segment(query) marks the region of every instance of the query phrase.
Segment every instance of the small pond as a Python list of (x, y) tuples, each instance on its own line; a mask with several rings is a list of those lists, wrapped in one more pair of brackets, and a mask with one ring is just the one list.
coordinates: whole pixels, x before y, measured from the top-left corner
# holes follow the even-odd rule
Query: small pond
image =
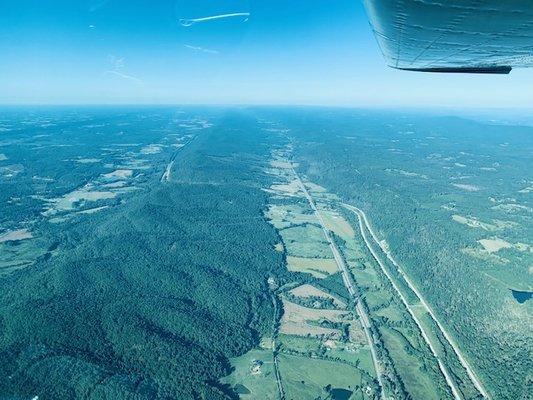
[(521, 304), (529, 300), (533, 297), (533, 292), (525, 291), (521, 291), (510, 289), (514, 298)]

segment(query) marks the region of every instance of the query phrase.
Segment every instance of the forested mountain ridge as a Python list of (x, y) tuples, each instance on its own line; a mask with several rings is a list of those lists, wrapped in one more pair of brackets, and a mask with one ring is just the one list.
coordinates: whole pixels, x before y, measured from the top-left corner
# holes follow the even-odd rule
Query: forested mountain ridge
[(216, 399), (234, 396), (215, 382), (229, 371), (228, 358), (242, 354), (258, 342), (261, 335), (269, 332), (273, 312), (266, 281), (270, 274), (281, 273), (282, 255), (273, 249), (278, 240), (275, 230), (261, 218), (266, 196), (260, 189), (266, 177), (258, 167), (268, 153), (269, 138), (253, 125), (253, 121), (235, 113), (222, 118), (223, 129), (213, 127), (202, 132), (195, 141), (180, 151), (172, 172), (174, 180), (161, 184), (157, 176), (124, 203), (98, 214), (81, 216), (74, 222), (60, 225), (42, 224), (41, 235), (55, 240), (58, 246), (33, 265), (0, 280), (0, 373), (0, 393), (10, 398), (68, 399), (81, 398), (100, 399), (109, 398), (153, 399), (188, 398)]

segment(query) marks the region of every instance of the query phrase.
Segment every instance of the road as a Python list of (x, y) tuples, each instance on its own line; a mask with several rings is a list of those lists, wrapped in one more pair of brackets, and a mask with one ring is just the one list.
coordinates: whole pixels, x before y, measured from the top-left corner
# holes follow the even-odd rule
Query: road
[(170, 181), (171, 173), (173, 165), (177, 156), (182, 149), (191, 143), (196, 139), (197, 135), (195, 135), (182, 146), (177, 149), (173, 154), (170, 160), (165, 169), (165, 170), (160, 179), (160, 182), (166, 182)]
[(170, 176), (172, 167), (174, 163), (174, 157), (175, 157), (174, 155), (172, 160), (168, 163), (164, 173), (163, 174), (160, 180), (161, 182), (168, 181), (170, 180)]
[(356, 305), (355, 309), (359, 317), (369, 345), (377, 379), (381, 390), (381, 398), (386, 400), (382, 376), (383, 373), (378, 358), (374, 343), (370, 330), (370, 321), (365, 310), (362, 306), (357, 292), (352, 282), (348, 268), (330, 234), (327, 228), (320, 212), (300, 177), (295, 170), (291, 168), (294, 175), (298, 181), (299, 185), (310, 205), (321, 226), (322, 230), (332, 252), (338, 268), (342, 275), (345, 286), (349, 293), (355, 301)]
[(487, 399), (491, 398), (476, 375), (460, 351), (459, 347), (447, 332), (439, 321), (431, 308), (406, 274), (392, 256), (389, 250), (384, 247), (373, 230), (364, 212), (357, 207), (345, 204), (344, 206), (356, 214), (358, 217), (361, 233), (366, 245), (381, 268), (383, 272), (387, 277), (416, 323), (434, 355), (437, 359), (439, 366), (452, 390), (456, 398), (461, 398), (456, 387), (454, 382), (448, 374), (447, 369), (441, 361), (426, 334), (419, 321), (416, 317), (408, 303), (383, 264), (380, 258), (376, 253), (371, 244), (365, 231), (364, 225), (374, 241), (395, 267), (408, 286), (415, 294), (422, 305), (434, 321), (437, 326), (454, 351), (463, 367), (465, 368), (470, 379), (482, 396)]
[(272, 350), (273, 354), (273, 361), (274, 369), (278, 390), (279, 400), (285, 400), (285, 395), (282, 383), (281, 375), (279, 371), (276, 348), (277, 328), (277, 322), (278, 312), (277, 303), (276, 299), (275, 294), (271, 294), (273, 304), (274, 308), (274, 314), (272, 330), (271, 343)]

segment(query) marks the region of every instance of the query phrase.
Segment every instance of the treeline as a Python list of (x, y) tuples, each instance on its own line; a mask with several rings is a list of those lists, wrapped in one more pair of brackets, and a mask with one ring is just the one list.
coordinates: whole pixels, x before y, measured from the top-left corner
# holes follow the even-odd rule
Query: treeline
[(211, 129), (179, 154), (172, 174), (179, 181), (161, 185), (155, 182), (146, 192), (130, 198), (127, 203), (101, 213), (81, 217), (68, 224), (42, 226), (43, 234), (57, 238), (59, 244), (52, 257), (0, 281), (0, 392), (2, 396), (46, 399), (109, 398), (148, 399), (226, 398), (233, 395), (215, 383), (230, 371), (229, 358), (242, 354), (258, 343), (261, 336), (271, 333), (273, 310), (266, 278), (273, 275), (283, 282), (284, 271), (281, 254), (273, 249), (279, 240), (273, 228), (261, 218), (267, 195), (259, 189), (269, 185), (259, 166), (266, 160), (270, 138), (254, 127), (254, 120), (233, 113), (218, 122), (219, 129)]

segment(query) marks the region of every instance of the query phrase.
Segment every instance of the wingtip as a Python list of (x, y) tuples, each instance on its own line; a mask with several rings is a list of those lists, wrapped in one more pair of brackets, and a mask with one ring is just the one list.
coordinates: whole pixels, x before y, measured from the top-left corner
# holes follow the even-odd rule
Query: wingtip
[(493, 66), (471, 67), (441, 67), (419, 68), (407, 68), (391, 66), (393, 68), (406, 71), (422, 72), (445, 73), (454, 73), (477, 74), (509, 74), (513, 68), (510, 66)]

